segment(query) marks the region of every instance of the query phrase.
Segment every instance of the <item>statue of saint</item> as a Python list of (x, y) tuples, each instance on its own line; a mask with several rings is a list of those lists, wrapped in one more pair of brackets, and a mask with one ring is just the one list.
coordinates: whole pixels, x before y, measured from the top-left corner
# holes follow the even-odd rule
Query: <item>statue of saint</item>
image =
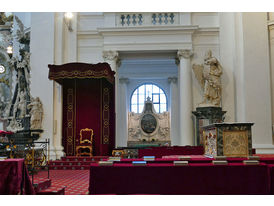
[(29, 110), (30, 108), (31, 120), (30, 118), (31, 125), (31, 129), (42, 129), (42, 125), (43, 111), (43, 107), (41, 102), (38, 96), (27, 106)]
[[(222, 89), (221, 80), (222, 71), (222, 67), (219, 62), (216, 58), (212, 56), (212, 52), (209, 50), (206, 55), (204, 60), (204, 65), (200, 65), (193, 64), (193, 70), (197, 79), (203, 90), (203, 101), (198, 105), (209, 106), (220, 106), (221, 102)], [(209, 72), (208, 72), (204, 69), (204, 66), (205, 65), (209, 65)]]
[(26, 92), (22, 91), (21, 91), (19, 95), (18, 109), (20, 110), (20, 114), (19, 116), (20, 118), (24, 118), (26, 114)]

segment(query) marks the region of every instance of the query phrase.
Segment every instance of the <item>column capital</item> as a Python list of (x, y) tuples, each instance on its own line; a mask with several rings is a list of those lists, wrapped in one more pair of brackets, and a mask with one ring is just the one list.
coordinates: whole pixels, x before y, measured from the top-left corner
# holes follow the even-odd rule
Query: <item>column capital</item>
[(119, 53), (116, 51), (103, 51), (103, 57), (105, 61), (114, 61), (116, 62), (119, 58)]
[(178, 78), (176, 77), (169, 77), (168, 79), (168, 83), (176, 83)]
[(129, 83), (129, 79), (127, 78), (126, 78), (123, 77), (119, 79), (119, 81), (121, 84), (125, 84)]
[(182, 56), (184, 59), (188, 59), (191, 58), (193, 54), (192, 50), (188, 49), (184, 49), (186, 50), (178, 50), (177, 55), (177, 56), (181, 61)]

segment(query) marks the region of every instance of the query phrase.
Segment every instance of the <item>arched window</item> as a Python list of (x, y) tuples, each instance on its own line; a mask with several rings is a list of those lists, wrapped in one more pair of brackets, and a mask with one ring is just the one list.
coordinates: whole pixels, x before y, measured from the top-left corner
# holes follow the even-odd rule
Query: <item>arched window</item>
[(165, 111), (167, 111), (167, 99), (166, 95), (163, 90), (156, 85), (154, 84), (144, 84), (135, 89), (131, 97), (131, 111), (136, 113), (140, 113), (143, 111), (144, 103), (148, 96), (149, 97), (150, 97), (153, 103), (155, 110), (157, 113), (161, 113)]

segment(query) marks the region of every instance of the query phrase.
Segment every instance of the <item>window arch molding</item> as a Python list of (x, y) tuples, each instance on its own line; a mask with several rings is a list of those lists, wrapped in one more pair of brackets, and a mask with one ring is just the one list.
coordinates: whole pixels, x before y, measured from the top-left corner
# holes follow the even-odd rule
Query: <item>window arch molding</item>
[(154, 105), (154, 107), (157, 113), (161, 113), (164, 112), (168, 110), (168, 96), (163, 88), (156, 83), (152, 82), (145, 82), (138, 84), (133, 91), (130, 96), (130, 112), (141, 113), (143, 110), (144, 103), (145, 99), (149, 96), (152, 100)]

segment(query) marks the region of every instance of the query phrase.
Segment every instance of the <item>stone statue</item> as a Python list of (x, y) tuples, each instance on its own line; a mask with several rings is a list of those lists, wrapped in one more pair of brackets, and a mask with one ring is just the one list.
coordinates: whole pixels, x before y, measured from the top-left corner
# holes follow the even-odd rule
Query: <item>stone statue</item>
[(40, 97), (36, 97), (30, 104), (27, 105), (28, 109), (30, 109), (30, 113), (31, 117), (30, 121), (31, 125), (31, 129), (42, 129), (42, 125), (43, 111), (43, 107), (41, 102), (39, 98)]
[(24, 118), (26, 114), (26, 109), (27, 105), (26, 98), (26, 92), (22, 91), (21, 91), (19, 95), (18, 110), (19, 108), (20, 113), (19, 117), (22, 118)]
[[(192, 68), (195, 74), (196, 78), (199, 82), (203, 90), (203, 101), (198, 105), (201, 106), (217, 106), (219, 107), (221, 103), (222, 90), (221, 79), (222, 71), (222, 67), (219, 62), (216, 58), (212, 56), (212, 54), (211, 50), (209, 50), (206, 55), (204, 60), (204, 64), (202, 65), (198, 65), (194, 64)], [(206, 66), (209, 65), (209, 72), (206, 71), (204, 65), (206, 65)]]

